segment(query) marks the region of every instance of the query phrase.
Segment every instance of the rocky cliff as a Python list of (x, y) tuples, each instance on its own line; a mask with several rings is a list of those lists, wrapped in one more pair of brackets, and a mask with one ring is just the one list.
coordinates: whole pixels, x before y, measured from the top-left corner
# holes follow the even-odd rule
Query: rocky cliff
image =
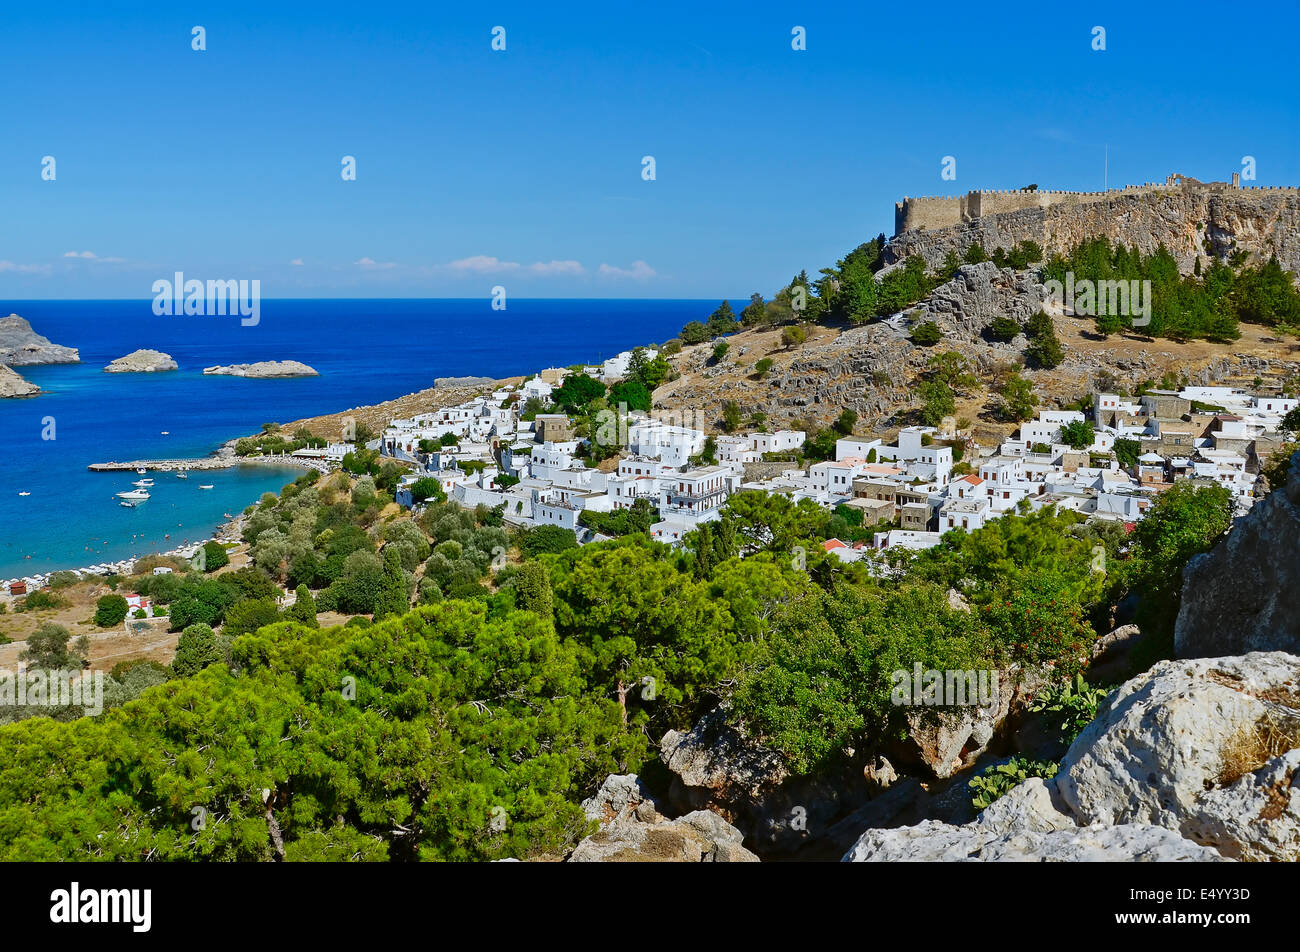
[(36, 333), (28, 321), (16, 314), (0, 319), (0, 364), (15, 366), (73, 363), (79, 363), (78, 349), (54, 344), (43, 336)]
[(1179, 657), (1190, 658), (1265, 650), (1280, 650), (1300, 654), (1300, 452), (1292, 457), (1288, 484), (1270, 493), (1235, 524), (1228, 536), (1209, 552), (1193, 557), (1185, 568), (1181, 603), (1175, 631), (1175, 652)]
[(1127, 195), (1118, 192), (1113, 199), (1083, 204), (1062, 204), (990, 214), (962, 224), (933, 230), (905, 232), (894, 237), (885, 249), (886, 263), (895, 263), (917, 253), (933, 268), (941, 264), (950, 249), (960, 255), (976, 241), (990, 252), (997, 247), (1009, 248), (1022, 240), (1034, 240), (1048, 252), (1066, 252), (1085, 239), (1104, 235), (1150, 254), (1162, 243), (1178, 259), (1181, 270), (1191, 272), (1197, 255), (1223, 256), (1233, 250), (1243, 250), (1262, 260), (1275, 253), (1284, 268), (1300, 274), (1300, 191), (1293, 189), (1238, 189), (1209, 184), (1186, 186), (1157, 194)]

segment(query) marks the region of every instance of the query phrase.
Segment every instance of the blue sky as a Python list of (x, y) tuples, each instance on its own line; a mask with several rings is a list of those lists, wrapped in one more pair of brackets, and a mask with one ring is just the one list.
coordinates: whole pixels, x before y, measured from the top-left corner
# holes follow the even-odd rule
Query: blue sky
[[(1298, 4), (1040, 4), (842, 4), (747, 3), (717, 11), (704, 4), (405, 4), (140, 4), (7, 6), (0, 38), (0, 298), (149, 298), (151, 282), (179, 270), (198, 278), (260, 278), (263, 297), (487, 297), (493, 284), (527, 297), (718, 297), (776, 290), (801, 268), (813, 271), (893, 224), (893, 203), (904, 195), (953, 194), (973, 188), (1101, 188), (1104, 145), (1109, 144), (1111, 185), (1161, 180), (1171, 171), (1222, 181), (1254, 155), (1260, 185), (1300, 184), (1300, 58), (1294, 52)], [(357, 180), (340, 179), (342, 156), (356, 156)], [(957, 159), (956, 181), (939, 178), (944, 155)], [(41, 159), (55, 156), (57, 180), (41, 181)], [(206, 28), (206, 52), (190, 49), (195, 24)], [(807, 28), (807, 50), (790, 49), (795, 25)], [(643, 155), (656, 157), (656, 181), (641, 179)], [(506, 52), (489, 48), (496, 25), (506, 27)], [(1106, 27), (1106, 51), (1090, 49), (1095, 25)]]

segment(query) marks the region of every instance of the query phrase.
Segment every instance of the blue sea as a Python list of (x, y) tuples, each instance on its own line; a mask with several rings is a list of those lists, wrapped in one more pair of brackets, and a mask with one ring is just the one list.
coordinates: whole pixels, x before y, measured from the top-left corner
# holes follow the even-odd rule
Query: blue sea
[[(53, 343), (79, 348), (82, 364), (14, 368), (46, 392), (31, 398), (0, 400), (0, 579), (148, 554), (207, 537), (225, 518), (295, 478), (301, 470), (250, 466), (193, 474), (186, 480), (155, 472), (151, 499), (132, 510), (119, 506), (114, 493), (132, 488), (133, 473), (89, 473), (91, 462), (207, 456), (228, 439), (258, 431), (265, 421), (281, 422), (373, 404), (432, 386), (436, 377), (475, 375), (502, 377), (603, 359), (630, 347), (671, 339), (688, 320), (704, 320), (719, 302), (680, 300), (510, 300), (505, 311), (492, 311), (487, 300), (348, 300), (263, 300), (257, 326), (241, 326), (239, 317), (154, 316), (151, 301), (0, 301), (0, 316), (17, 313)], [(203, 366), (276, 359), (297, 359), (319, 370), (320, 377), (274, 380), (202, 375)], [(179, 371), (153, 374), (105, 374), (108, 362), (142, 347), (168, 352), (179, 364)]]

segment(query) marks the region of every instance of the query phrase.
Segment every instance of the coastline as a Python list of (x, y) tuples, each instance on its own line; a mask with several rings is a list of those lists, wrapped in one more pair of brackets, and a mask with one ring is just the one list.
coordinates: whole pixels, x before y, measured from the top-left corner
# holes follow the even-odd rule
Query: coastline
[[(292, 421), (284, 426), (341, 427), (343, 420), (351, 418), (372, 426), (386, 426), (389, 420), (411, 413), (434, 409), (441, 403), (452, 404), (508, 383), (522, 383), (523, 376), (464, 386), (438, 386), (401, 395), (379, 403)], [(234, 448), (238, 440), (255, 433), (225, 440), (216, 450), (204, 457), (100, 462), (88, 464), (87, 471), (107, 473), (143, 470), (158, 472), (174, 472), (180, 470), (209, 471), (235, 468), (243, 465), (285, 467), (329, 473), (330, 467), (324, 460), (283, 455), (236, 456)], [(54, 572), (71, 571), (85, 577), (125, 574), (142, 555), (85, 566), (65, 566), (0, 580), (0, 584), (27, 581), (45, 582)], [(217, 525), (210, 537), (152, 554), (189, 558), (198, 547), (210, 541), (221, 543), (240, 542), (244, 516), (241, 512), (232, 519)]]

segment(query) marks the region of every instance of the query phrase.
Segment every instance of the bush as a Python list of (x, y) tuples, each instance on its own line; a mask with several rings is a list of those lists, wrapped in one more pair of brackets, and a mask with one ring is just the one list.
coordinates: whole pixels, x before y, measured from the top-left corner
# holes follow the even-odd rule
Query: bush
[(122, 623), (126, 618), (128, 611), (128, 603), (122, 595), (110, 594), (97, 599), (94, 623), (97, 627), (106, 628), (112, 628)]
[(761, 380), (770, 371), (774, 364), (774, 362), (771, 358), (765, 357), (760, 359), (755, 363), (754, 368), (757, 375)]
[(42, 590), (38, 590), (26, 596), (19, 607), (18, 611), (37, 611), (62, 607), (66, 604), (65, 600), (49, 592)]
[(1021, 332), (1020, 325), (1015, 320), (1004, 317), (997, 317), (986, 328), (986, 335), (992, 340), (1005, 343), (1014, 340)]
[(206, 572), (212, 572), (229, 564), (228, 554), (224, 546), (214, 541), (207, 541), (202, 548), (202, 570)]
[(911, 337), (912, 342), (920, 346), (932, 346), (938, 343), (943, 337), (942, 332), (936, 323), (932, 321), (926, 321), (913, 329)]

